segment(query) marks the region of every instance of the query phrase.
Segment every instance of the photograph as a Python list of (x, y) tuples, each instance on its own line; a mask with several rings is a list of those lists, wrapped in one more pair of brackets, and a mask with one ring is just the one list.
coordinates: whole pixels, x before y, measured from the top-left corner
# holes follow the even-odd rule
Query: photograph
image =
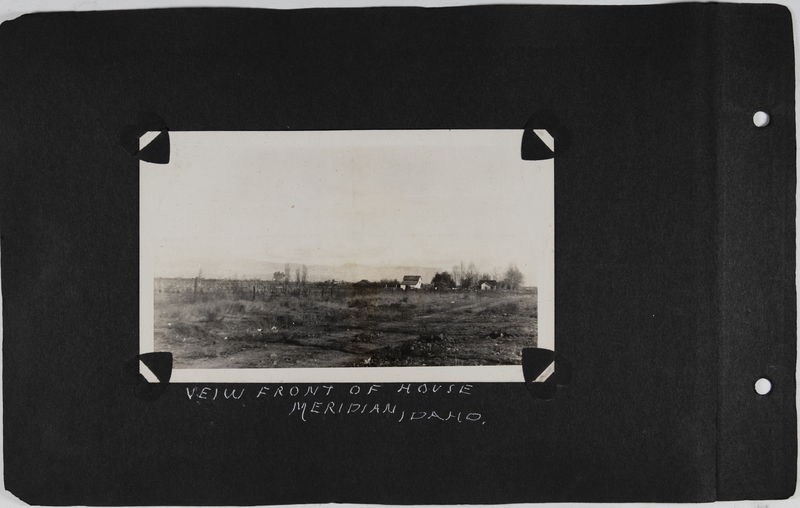
[(173, 369), (343, 369), (393, 367), (519, 367), (523, 348), (552, 347), (552, 336), (553, 218), (553, 161), (523, 161), (520, 156), (521, 131), (440, 131), (242, 132), (170, 132), (171, 155), (169, 164), (141, 163), (142, 313), (142, 352), (165, 351), (173, 355)]

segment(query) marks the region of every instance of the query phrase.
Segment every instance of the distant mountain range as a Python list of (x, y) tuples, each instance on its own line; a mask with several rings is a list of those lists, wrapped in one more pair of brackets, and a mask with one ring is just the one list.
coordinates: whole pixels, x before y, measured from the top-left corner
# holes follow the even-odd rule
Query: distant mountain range
[[(170, 277), (191, 278), (196, 277), (202, 268), (202, 276), (207, 279), (251, 279), (272, 280), (274, 272), (284, 272), (284, 263), (254, 260), (216, 261), (209, 260), (189, 259), (175, 262), (163, 263), (156, 268), (155, 277)], [(423, 282), (430, 282), (436, 273), (445, 269), (432, 267), (410, 266), (371, 266), (350, 263), (342, 265), (308, 265), (308, 280), (312, 282), (331, 280), (355, 282), (365, 279), (372, 282), (384, 279), (393, 279), (402, 280), (404, 275), (421, 275)], [(300, 264), (290, 263), (291, 277), (295, 279), (295, 269), (300, 268)]]

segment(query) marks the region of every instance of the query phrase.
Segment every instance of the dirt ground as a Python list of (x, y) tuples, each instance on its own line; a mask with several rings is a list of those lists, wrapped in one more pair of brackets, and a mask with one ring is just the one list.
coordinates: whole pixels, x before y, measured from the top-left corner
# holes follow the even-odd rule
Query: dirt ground
[(537, 346), (537, 295), (534, 289), (515, 291), (377, 291), (366, 294), (351, 293), (343, 297), (302, 294), (254, 295), (252, 299), (236, 299), (218, 295), (182, 293), (155, 293), (155, 350), (174, 353), (174, 368), (278, 368), (301, 367), (447, 366), (504, 365), (521, 363), (521, 348)]

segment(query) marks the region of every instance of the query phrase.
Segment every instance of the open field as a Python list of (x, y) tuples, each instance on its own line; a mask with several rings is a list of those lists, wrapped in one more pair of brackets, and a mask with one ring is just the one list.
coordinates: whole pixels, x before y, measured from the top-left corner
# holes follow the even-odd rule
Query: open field
[(433, 365), (446, 366), (520, 364), (522, 348), (537, 346), (537, 289), (513, 291), (449, 291), (401, 290), (357, 286), (329, 287), (313, 284), (300, 288), (282, 288), (263, 282), (203, 280), (200, 288), (195, 289), (190, 279), (156, 279), (154, 316), (155, 350), (173, 352), (175, 368), (277, 368), (300, 367), (411, 366)]

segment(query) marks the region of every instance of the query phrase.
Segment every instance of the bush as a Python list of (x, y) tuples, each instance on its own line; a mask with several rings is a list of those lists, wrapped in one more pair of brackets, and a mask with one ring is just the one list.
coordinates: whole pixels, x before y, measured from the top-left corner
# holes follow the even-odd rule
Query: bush
[(514, 314), (518, 313), (519, 310), (519, 306), (517, 302), (509, 302), (502, 306), (503, 308), (503, 312), (509, 314)]
[(219, 306), (210, 307), (205, 309), (204, 315), (202, 320), (208, 322), (215, 322), (224, 320), (224, 315), (221, 310)]
[(365, 308), (369, 305), (367, 300), (358, 298), (354, 298), (356, 299), (352, 299), (348, 304), (348, 307), (353, 308)]

